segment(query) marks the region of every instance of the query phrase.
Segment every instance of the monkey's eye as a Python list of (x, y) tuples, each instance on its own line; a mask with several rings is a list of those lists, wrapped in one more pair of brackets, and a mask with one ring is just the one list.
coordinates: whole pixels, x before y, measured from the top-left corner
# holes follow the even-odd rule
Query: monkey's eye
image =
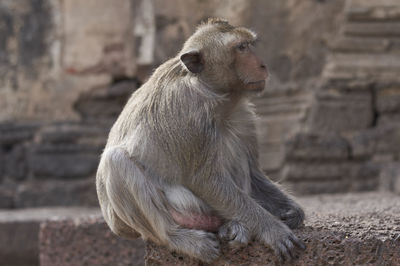
[(237, 47), (237, 49), (241, 52), (246, 52), (249, 48), (249, 43), (247, 42), (246, 42), (239, 44)]

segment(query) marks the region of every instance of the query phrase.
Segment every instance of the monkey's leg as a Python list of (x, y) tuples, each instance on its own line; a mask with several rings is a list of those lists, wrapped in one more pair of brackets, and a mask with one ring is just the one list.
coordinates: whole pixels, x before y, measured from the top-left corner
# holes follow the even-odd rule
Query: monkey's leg
[(103, 197), (103, 201), (101, 205), (104, 218), (111, 230), (118, 236), (130, 239), (135, 239), (141, 236), (140, 235), (134, 228), (133, 228), (129, 226), (118, 217), (112, 207), (107, 198), (107, 200), (106, 201)]
[(182, 186), (165, 187), (165, 194), (171, 207), (170, 212), (175, 222), (185, 228), (197, 229), (212, 232), (217, 232), (220, 239), (228, 240), (229, 245), (235, 247), (247, 244), (250, 240), (250, 234), (247, 229), (235, 221), (226, 221), (222, 226), (223, 219), (212, 212), (209, 206), (203, 202), (200, 198), (196, 197), (191, 191)]
[(172, 249), (189, 255), (205, 261), (209, 262), (215, 259), (219, 256), (219, 243), (214, 234), (200, 230), (188, 229), (180, 227), (173, 219), (168, 209), (167, 200), (163, 192), (153, 180), (151, 176), (146, 176), (143, 167), (133, 159), (129, 157), (128, 153), (122, 148), (110, 148), (103, 153), (104, 161), (106, 171), (105, 183), (106, 191), (112, 207), (118, 217), (126, 224), (140, 232), (144, 239), (150, 239), (159, 244), (163, 244), (168, 246)]
[(221, 174), (216, 170), (212, 169), (210, 165), (205, 165), (187, 184), (188, 188), (196, 195), (212, 208), (219, 216), (228, 221), (234, 221), (236, 227), (244, 227), (245, 231), (249, 232), (250, 238), (254, 238), (271, 247), (280, 258), (292, 258), (297, 247), (304, 249), (305, 247), (304, 243), (298, 239), (288, 227), (261, 206), (244, 191), (237, 187), (232, 178), (227, 175)]
[(204, 203), (201, 199), (197, 197), (188, 189), (181, 185), (173, 185), (169, 186), (165, 185), (163, 190), (166, 197), (168, 201), (169, 211), (173, 218), (176, 223), (185, 228), (201, 230), (212, 232), (217, 232), (219, 228), (223, 223), (222, 219), (215, 214), (208, 205)]
[(261, 170), (255, 169), (251, 169), (251, 196), (264, 208), (274, 215), (279, 218), (290, 228), (296, 228), (303, 224), (304, 218), (305, 217), (304, 212), (300, 206), (292, 199), (281, 190), (280, 190), (278, 186), (271, 181), (263, 174)]

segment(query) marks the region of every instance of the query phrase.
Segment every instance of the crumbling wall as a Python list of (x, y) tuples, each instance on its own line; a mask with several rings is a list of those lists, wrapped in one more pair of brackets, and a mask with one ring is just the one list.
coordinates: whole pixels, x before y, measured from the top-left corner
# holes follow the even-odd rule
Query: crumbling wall
[(400, 130), (399, 124), (400, 104), (400, 80), (398, 75), (400, 70), (399, 46), (400, 28), (400, 3), (396, 1), (372, 1), (354, 0), (347, 1), (343, 12), (344, 20), (340, 27), (339, 33), (329, 45), (330, 52), (321, 76), (321, 83), (315, 91), (309, 111), (300, 131), (287, 143), (285, 166), (282, 172), (284, 179), (292, 183), (294, 189), (303, 193), (312, 193), (385, 189), (399, 192), (400, 169), (399, 164)]
[(306, 117), (329, 51), (329, 43), (337, 33), (342, 20), (344, 1), (252, 1), (251, 11), (246, 24), (251, 26), (259, 33), (261, 41), (259, 52), (267, 63), (271, 75), (266, 92), (259, 98), (255, 100), (260, 118), (258, 122), (260, 153), (260, 161), (263, 168), (273, 179), (281, 179), (281, 170), (285, 163), (285, 142), (296, 134), (301, 128)]
[(0, 27), (0, 200), (0, 208), (6, 208), (51, 205), (97, 205), (94, 183), (94, 175), (110, 126), (130, 95), (140, 83), (135, 77), (135, 59), (132, 27), (133, 23), (134, 1), (118, 1), (114, 3), (107, 1), (59, 1), (55, 0), (11, 1), (0, 2), (0, 13), (5, 22)]
[(284, 1), (150, 0), (85, 1), (69, 0), (5, 0), (0, 3), (0, 89), (0, 207), (5, 208), (51, 205), (95, 205), (94, 176), (100, 154), (105, 143), (108, 131), (131, 93), (143, 83), (155, 67), (178, 52), (186, 38), (192, 33), (199, 22), (211, 16), (226, 17), (232, 24), (248, 26), (258, 32), (261, 40), (257, 49), (269, 67), (270, 79), (266, 93), (255, 100), (259, 117), (258, 126), (261, 166), (274, 180), (281, 179), (299, 193), (309, 193), (383, 189), (399, 190), (399, 130), (395, 124), (399, 119), (398, 73), (399, 69), (399, 5), (397, 1), (304, 1), (290, 0)]
[(155, 67), (178, 52), (186, 38), (191, 35), (198, 23), (210, 16), (223, 16), (238, 24), (242, 21), (247, 5), (244, 1), (196, 1), (120, 0), (116, 1), (38, 0), (7, 1), (0, 2), (0, 15), (2, 19), (0, 28), (0, 208), (17, 208), (56, 205), (97, 205), (94, 177), (100, 155), (105, 144), (109, 129), (129, 97), (146, 79)]

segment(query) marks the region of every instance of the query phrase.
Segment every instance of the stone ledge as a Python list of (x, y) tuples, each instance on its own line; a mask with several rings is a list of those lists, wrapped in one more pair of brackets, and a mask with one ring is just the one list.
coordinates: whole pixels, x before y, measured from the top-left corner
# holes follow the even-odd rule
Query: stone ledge
[[(146, 261), (147, 265), (202, 265), (200, 262), (150, 243), (147, 243), (145, 261), (143, 261), (144, 245), (141, 240), (124, 240), (114, 235), (104, 222), (98, 209), (78, 208), (44, 208), (9, 211), (0, 211), (0, 261), (6, 265), (38, 265), (40, 252), (40, 265), (143, 265)], [(301, 254), (299, 259), (289, 265), (367, 265), (400, 265), (400, 197), (392, 194), (371, 192), (372, 193), (329, 195), (302, 197), (298, 200), (305, 208), (307, 216), (305, 227), (296, 231), (297, 235), (307, 243), (307, 250)], [(257, 243), (252, 243), (248, 246), (237, 250), (230, 250), (226, 245), (222, 246), (222, 257), (213, 265), (259, 265), (278, 264), (270, 249)]]
[(100, 214), (95, 215), (88, 215), (83, 217), (63, 219), (57, 219), (46, 221), (41, 224), (39, 237), (40, 261), (40, 266), (67, 265), (72, 265), (76, 266), (83, 265), (94, 265), (98, 266), (119, 265), (132, 265), (139, 266), (144, 265), (143, 256), (144, 258), (144, 244), (141, 239), (129, 240), (120, 238), (111, 232)]
[(98, 208), (29, 208), (31, 209), (9, 210), (0, 210), (0, 264), (9, 266), (16, 265), (39, 265), (39, 232), (40, 224), (44, 221), (55, 218), (60, 219), (65, 219), (73, 217), (77, 218), (79, 217), (91, 215), (100, 215)]
[[(289, 265), (400, 265), (400, 197), (387, 193), (363, 193), (361, 194), (349, 194), (316, 196), (300, 198), (300, 202), (305, 208), (307, 217), (305, 227), (296, 231), (297, 235), (307, 243), (307, 250), (301, 254), (298, 260), (286, 263)], [(251, 243), (250, 245), (239, 250), (229, 249), (226, 245), (222, 245), (222, 257), (213, 265), (261, 265), (278, 264), (270, 249), (257, 243)], [(147, 265), (205, 265), (200, 262), (168, 250), (163, 247), (159, 247), (147, 242), (145, 260)]]

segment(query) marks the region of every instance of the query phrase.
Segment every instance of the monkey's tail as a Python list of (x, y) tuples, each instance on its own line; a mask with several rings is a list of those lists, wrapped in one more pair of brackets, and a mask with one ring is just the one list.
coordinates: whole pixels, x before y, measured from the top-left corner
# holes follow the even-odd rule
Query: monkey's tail
[(167, 202), (163, 193), (154, 183), (150, 177), (145, 176), (145, 172), (140, 163), (129, 157), (125, 149), (118, 147), (106, 149), (102, 156), (101, 162), (103, 169), (106, 193), (112, 208), (120, 219), (126, 224), (140, 233), (143, 238), (149, 238), (157, 243), (163, 243), (168, 237), (168, 229), (175, 224), (172, 219), (165, 204)]

